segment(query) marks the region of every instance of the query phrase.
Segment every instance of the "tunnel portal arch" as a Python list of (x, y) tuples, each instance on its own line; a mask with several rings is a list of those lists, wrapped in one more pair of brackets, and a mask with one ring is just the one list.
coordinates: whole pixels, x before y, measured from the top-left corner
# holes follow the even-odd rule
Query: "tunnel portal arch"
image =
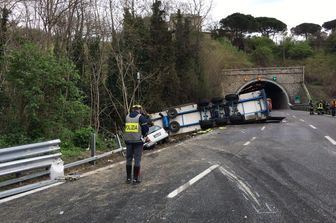
[(236, 94), (240, 94), (250, 92), (252, 91), (264, 89), (267, 97), (272, 99), (273, 109), (288, 109), (291, 105), (288, 93), (287, 92), (283, 86), (276, 82), (268, 79), (263, 79), (257, 78), (259, 79), (254, 79), (242, 85), (236, 92)]

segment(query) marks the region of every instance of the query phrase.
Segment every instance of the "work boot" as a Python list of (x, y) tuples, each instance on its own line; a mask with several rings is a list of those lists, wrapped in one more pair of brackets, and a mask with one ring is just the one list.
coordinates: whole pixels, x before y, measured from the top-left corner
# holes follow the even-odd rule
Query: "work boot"
[(132, 175), (131, 177), (132, 173), (132, 166), (130, 165), (126, 165), (126, 171), (127, 175), (126, 179), (126, 183), (129, 184), (132, 182)]
[(141, 183), (140, 174), (140, 166), (138, 167), (134, 166), (133, 172), (134, 176), (133, 180), (133, 184), (137, 184)]

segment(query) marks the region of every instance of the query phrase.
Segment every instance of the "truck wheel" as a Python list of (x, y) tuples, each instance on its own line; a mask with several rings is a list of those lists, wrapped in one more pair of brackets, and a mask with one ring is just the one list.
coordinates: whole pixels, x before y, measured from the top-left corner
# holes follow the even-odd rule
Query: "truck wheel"
[(171, 108), (169, 109), (168, 109), (167, 113), (168, 117), (172, 119), (177, 117), (178, 113), (176, 109), (175, 108)]
[(181, 127), (180, 128), (180, 124), (176, 121), (172, 121), (169, 126), (169, 127), (171, 131), (171, 132), (175, 133), (179, 131)]
[(199, 110), (200, 108), (208, 106), (210, 102), (208, 101), (210, 100), (204, 99), (202, 100), (200, 100), (197, 104)]
[(223, 102), (223, 98), (221, 97), (215, 97), (211, 99), (211, 102), (214, 104), (221, 104)]
[(201, 122), (200, 120), (200, 125), (201, 129), (205, 130), (206, 129), (213, 128), (213, 124), (212, 120), (202, 120)]
[(229, 106), (225, 105), (222, 106), (222, 107), (226, 116), (229, 116), (230, 112), (230, 110)]
[(228, 101), (238, 101), (239, 99), (238, 95), (236, 94), (229, 94), (225, 96), (225, 99)]
[(218, 126), (222, 126), (226, 125), (228, 120), (227, 119), (226, 117), (222, 118), (219, 118), (215, 120), (216, 125)]
[(239, 124), (243, 123), (244, 119), (243, 116), (239, 115), (233, 115), (231, 116), (230, 117), (230, 122), (233, 124)]

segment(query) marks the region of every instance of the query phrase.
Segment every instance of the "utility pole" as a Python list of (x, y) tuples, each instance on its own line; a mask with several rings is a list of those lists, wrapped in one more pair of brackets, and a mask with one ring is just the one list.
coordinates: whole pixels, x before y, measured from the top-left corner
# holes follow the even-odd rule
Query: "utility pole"
[(141, 76), (140, 72), (137, 72), (137, 77), (138, 91), (138, 102), (140, 105), (140, 82)]

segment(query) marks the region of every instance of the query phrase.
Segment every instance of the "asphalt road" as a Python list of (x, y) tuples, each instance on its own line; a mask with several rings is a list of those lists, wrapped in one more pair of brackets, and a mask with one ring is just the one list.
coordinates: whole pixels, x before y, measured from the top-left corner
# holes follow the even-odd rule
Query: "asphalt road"
[(283, 123), (271, 123), (228, 126), (223, 130), (217, 129), (208, 134), (200, 135), (178, 144), (150, 153), (143, 157), (143, 182), (139, 185), (125, 185), (124, 180), (124, 163), (111, 168), (71, 182), (1, 204), (0, 205), (0, 222), (152, 222), (306, 222), (336, 222), (336, 144), (336, 117), (311, 115), (305, 112), (285, 110), (276, 112), (272, 115), (283, 115), (287, 117)]

